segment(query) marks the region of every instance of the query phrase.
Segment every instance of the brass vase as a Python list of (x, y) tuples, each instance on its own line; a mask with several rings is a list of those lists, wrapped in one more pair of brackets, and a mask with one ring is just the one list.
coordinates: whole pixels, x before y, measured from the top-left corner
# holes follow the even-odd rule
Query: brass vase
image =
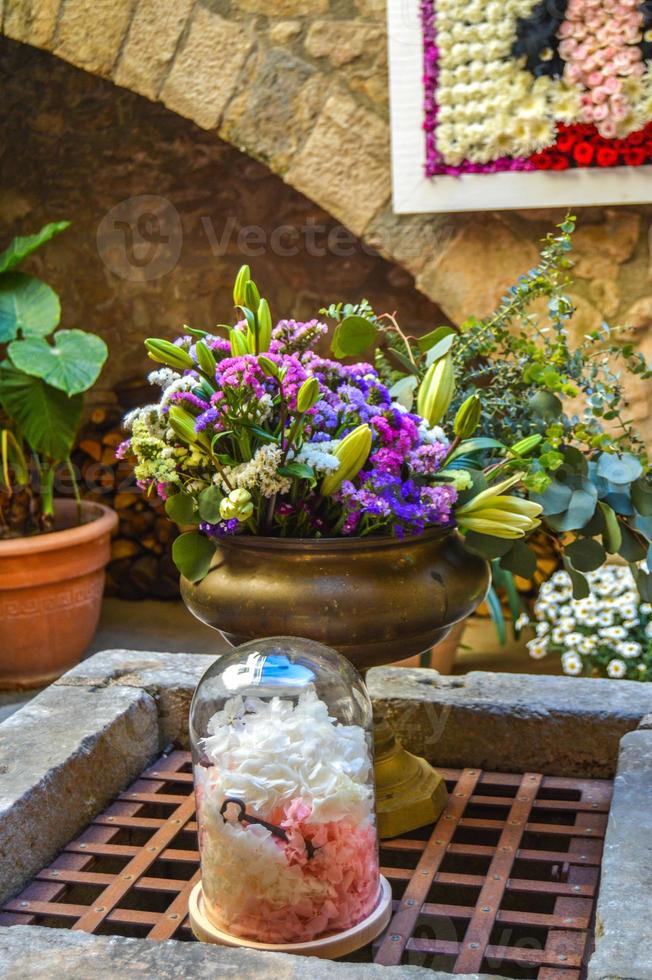
[[(339, 650), (360, 672), (423, 652), (444, 638), (454, 624), (470, 615), (485, 596), (490, 581), (487, 563), (465, 551), (458, 533), (436, 529), (411, 538), (284, 539), (253, 536), (230, 537), (219, 541), (210, 573), (196, 585), (181, 577), (181, 591), (186, 606), (199, 620), (219, 630), (233, 645), (265, 636), (303, 636)], [(392, 837), (435, 820), (446, 802), (446, 790), (442, 779), (425, 760), (416, 758), (400, 746), (384, 719), (377, 720), (375, 741), (377, 808), (380, 837)]]

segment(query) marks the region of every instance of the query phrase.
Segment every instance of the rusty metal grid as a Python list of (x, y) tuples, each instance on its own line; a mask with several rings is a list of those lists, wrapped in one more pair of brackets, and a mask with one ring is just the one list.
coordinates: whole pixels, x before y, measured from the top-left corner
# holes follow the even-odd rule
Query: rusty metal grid
[[(389, 928), (372, 947), (353, 956), (385, 965), (417, 964), (455, 973), (481, 972), (542, 980), (581, 980), (590, 950), (593, 912), (611, 790), (610, 781), (560, 778), (530, 773), (517, 775), (469, 770), (442, 770), (450, 791), (449, 803), (437, 824), (381, 844), (381, 870), (392, 884), (394, 912)], [(28, 924), (69, 928), (95, 933), (163, 939), (193, 939), (187, 917), (188, 895), (200, 875), (190, 754), (174, 750), (152, 765), (15, 898), (0, 909), (0, 925)]]

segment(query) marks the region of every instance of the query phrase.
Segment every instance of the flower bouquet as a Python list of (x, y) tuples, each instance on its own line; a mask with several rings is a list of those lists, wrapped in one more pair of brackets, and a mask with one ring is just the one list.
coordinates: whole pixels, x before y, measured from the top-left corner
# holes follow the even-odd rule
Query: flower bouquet
[[(283, 319), (273, 324), (268, 304), (261, 298), (246, 266), (241, 269), (234, 286), (234, 303), (241, 316), (235, 325), (221, 327), (214, 333), (189, 329), (176, 343), (153, 339), (145, 341), (150, 358), (165, 365), (149, 377), (163, 389), (159, 403), (135, 410), (125, 420), (132, 434), (119, 451), (136, 455), (136, 476), (141, 486), (165, 499), (168, 515), (182, 526), (195, 525), (175, 540), (173, 557), (183, 576), (199, 582), (209, 571), (216, 541), (229, 536), (246, 535), (299, 539), (380, 536), (413, 537), (428, 528), (459, 529), (470, 544), (488, 536), (505, 543), (523, 539), (538, 526), (543, 504), (525, 497), (522, 490), (527, 457), (542, 440), (538, 434), (507, 445), (492, 441), (497, 453), (486, 466), (475, 466), (475, 455), (487, 446), (487, 440), (472, 439), (482, 416), (479, 394), (470, 392), (451, 417), (447, 416), (456, 391), (455, 373), (449, 352), (455, 338), (451, 331), (446, 346), (418, 386), (415, 412), (394, 396), (375, 368), (367, 362), (349, 364), (322, 356), (317, 349), (328, 328), (317, 319), (304, 323)], [(347, 318), (353, 329), (362, 318)]]

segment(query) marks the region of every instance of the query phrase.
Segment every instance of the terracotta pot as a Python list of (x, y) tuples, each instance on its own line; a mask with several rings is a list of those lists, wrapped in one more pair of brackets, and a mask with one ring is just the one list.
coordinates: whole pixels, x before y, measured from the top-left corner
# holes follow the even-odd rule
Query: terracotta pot
[[(437, 643), (427, 654), (424, 658), (416, 656), (397, 662), (396, 666), (409, 667), (419, 667), (424, 666), (435, 669), (441, 674), (450, 675), (453, 670), (458, 650), (467, 625), (467, 619), (463, 619), (453, 626), (443, 640)], [(421, 663), (422, 659), (428, 660), (425, 664)]]
[(289, 635), (310, 638), (337, 649), (360, 670), (421, 653), (445, 637), (452, 626), (469, 615), (486, 595), (490, 577), (487, 563), (465, 551), (457, 533), (435, 530), (413, 538), (288, 539), (242, 536), (224, 539), (217, 544), (214, 564), (208, 575), (197, 585), (181, 578), (181, 592), (187, 606), (197, 618), (221, 631), (228, 641), (235, 644), (265, 636)]
[(99, 619), (104, 582), (104, 570), (110, 556), (110, 534), (117, 525), (117, 513), (102, 505), (86, 501), (82, 505), (82, 524), (76, 527), (77, 509), (74, 500), (56, 501), (55, 531), (43, 535), (0, 541), (0, 690), (42, 686), (52, 681), (78, 662), (93, 636)]

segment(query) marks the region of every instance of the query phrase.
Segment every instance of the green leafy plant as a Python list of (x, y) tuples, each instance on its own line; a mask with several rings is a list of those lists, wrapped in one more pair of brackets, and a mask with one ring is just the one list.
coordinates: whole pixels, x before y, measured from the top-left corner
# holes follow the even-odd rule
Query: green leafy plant
[(77, 494), (70, 458), (83, 407), (83, 394), (97, 380), (108, 353), (102, 338), (78, 329), (57, 329), (61, 314), (59, 298), (51, 287), (34, 276), (16, 270), (20, 263), (44, 244), (70, 226), (68, 221), (47, 224), (37, 234), (15, 238), (0, 255), (0, 538), (15, 537), (50, 530), (54, 514), (54, 479), (58, 466), (67, 465)]
[[(424, 381), (448, 358), (458, 380), (450, 409), (456, 410), (476, 391), (480, 396), (481, 412), (476, 437), (450, 465), (478, 474), (489, 471), (495, 477), (519, 470), (529, 499), (543, 507), (541, 533), (546, 535), (570, 577), (576, 598), (589, 594), (585, 574), (599, 568), (610, 554), (618, 554), (631, 564), (643, 599), (651, 598), (652, 482), (645, 446), (627, 418), (625, 393), (626, 377), (650, 378), (652, 370), (619, 329), (604, 324), (575, 343), (570, 340), (574, 306), (569, 296), (574, 217), (569, 216), (544, 240), (539, 264), (513, 286), (490, 317), (470, 317), (458, 328), (444, 325), (419, 338), (404, 332), (392, 315), (377, 316), (364, 300), (357, 308), (332, 307), (322, 312), (335, 318), (338, 356), (360, 356), (362, 337), (375, 349), (376, 365), (395, 398), (411, 410)], [(466, 546), (493, 562), (495, 583), (515, 601), (512, 575), (530, 578), (536, 567), (536, 554), (525, 540), (508, 541), (473, 531), (466, 535)], [(359, 324), (360, 317), (367, 321), (366, 333)]]

